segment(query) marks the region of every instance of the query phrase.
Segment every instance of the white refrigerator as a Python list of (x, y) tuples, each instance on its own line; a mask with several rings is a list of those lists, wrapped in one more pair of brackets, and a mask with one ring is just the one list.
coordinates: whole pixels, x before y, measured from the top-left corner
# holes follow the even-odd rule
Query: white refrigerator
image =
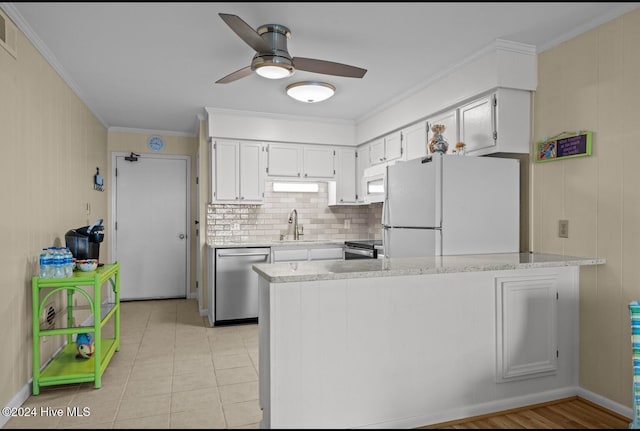
[(503, 158), (433, 154), (427, 157), (401, 162), (388, 166), (385, 177), (385, 195), (382, 218), (382, 233), (385, 258), (472, 254), (519, 252), (520, 179), (519, 160)]

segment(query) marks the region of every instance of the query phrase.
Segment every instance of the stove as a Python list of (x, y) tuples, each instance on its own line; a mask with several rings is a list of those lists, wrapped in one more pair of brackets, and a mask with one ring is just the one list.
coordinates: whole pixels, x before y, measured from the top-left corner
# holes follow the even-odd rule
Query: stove
[(344, 256), (345, 260), (362, 259), (372, 259), (381, 258), (383, 255), (383, 249), (382, 240), (350, 240), (345, 242)]

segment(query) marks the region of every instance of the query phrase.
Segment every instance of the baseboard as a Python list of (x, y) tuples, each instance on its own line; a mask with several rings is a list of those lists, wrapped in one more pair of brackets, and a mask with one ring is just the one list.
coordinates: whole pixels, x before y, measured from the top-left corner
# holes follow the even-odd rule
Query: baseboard
[(577, 390), (577, 396), (594, 403), (605, 408), (614, 412), (626, 418), (634, 419), (635, 415), (632, 408), (630, 408), (618, 403), (601, 396), (585, 389), (578, 387)]
[[(28, 383), (24, 385), (4, 407), (13, 410), (18, 408), (22, 406), (24, 402), (28, 399), (31, 394), (32, 379), (30, 379)], [(0, 417), (0, 428), (4, 428), (4, 427), (11, 418), (10, 415), (1, 414)]]
[(433, 414), (400, 419), (389, 422), (378, 423), (358, 428), (373, 428), (402, 429), (423, 427), (434, 424), (439, 424), (482, 415), (503, 411), (546, 402), (569, 397), (576, 396), (578, 388), (574, 387), (567, 387), (528, 395), (498, 400), (485, 403), (464, 406)]

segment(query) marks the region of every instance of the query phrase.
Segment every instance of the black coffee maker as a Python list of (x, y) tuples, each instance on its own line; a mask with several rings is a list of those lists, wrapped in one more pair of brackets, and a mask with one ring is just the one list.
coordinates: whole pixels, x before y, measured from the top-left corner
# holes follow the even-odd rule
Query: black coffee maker
[(89, 259), (95, 259), (99, 261), (99, 254), (100, 244), (104, 238), (104, 234), (100, 232), (104, 231), (103, 219), (99, 219), (90, 225), (69, 230), (65, 235), (66, 248), (67, 246), (76, 260)]

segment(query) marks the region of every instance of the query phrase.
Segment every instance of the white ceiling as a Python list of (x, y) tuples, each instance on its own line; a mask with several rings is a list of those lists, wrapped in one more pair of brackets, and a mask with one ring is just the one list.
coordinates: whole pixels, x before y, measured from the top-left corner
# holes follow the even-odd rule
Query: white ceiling
[[(0, 3), (3, 8), (106, 127), (117, 129), (134, 129), (195, 136), (198, 115), (203, 116), (205, 107), (357, 121), (363, 119), (440, 76), (498, 39), (534, 45), (538, 53), (638, 7), (640, 3), (571, 2), (471, 3), (390, 2), (384, 3), (278, 3), (256, 2), (250, 3), (186, 2), (164, 3)], [(274, 81), (252, 75), (227, 84), (213, 84), (219, 79), (250, 64), (254, 51), (227, 26), (217, 13), (236, 14), (255, 29), (263, 24), (274, 23), (287, 26), (292, 34), (288, 47), (290, 55), (344, 63), (369, 70), (362, 79), (330, 76), (298, 71), (290, 78)], [(283, 89), (290, 83), (308, 79), (321, 79), (337, 87), (337, 94), (326, 102), (306, 104), (289, 98)]]

